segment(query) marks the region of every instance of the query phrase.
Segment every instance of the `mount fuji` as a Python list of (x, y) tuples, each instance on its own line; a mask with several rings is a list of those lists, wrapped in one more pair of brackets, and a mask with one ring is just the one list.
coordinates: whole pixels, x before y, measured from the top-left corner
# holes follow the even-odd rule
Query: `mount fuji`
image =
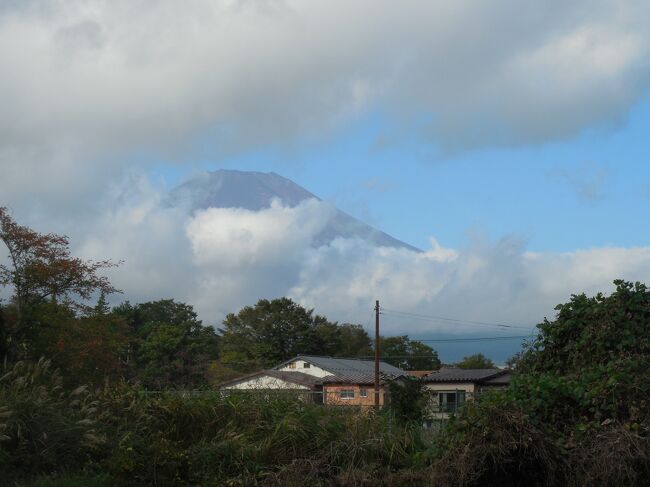
[[(252, 211), (259, 211), (270, 207), (273, 200), (278, 200), (285, 206), (293, 207), (308, 199), (322, 200), (296, 183), (273, 172), (268, 173), (222, 169), (205, 173), (182, 184), (171, 190), (166, 201), (167, 206), (185, 208), (192, 212), (210, 208), (241, 208)], [(314, 246), (326, 245), (337, 238), (358, 238), (377, 246), (401, 248), (419, 252), (420, 250), (385, 233), (336, 208), (334, 215), (314, 240)]]

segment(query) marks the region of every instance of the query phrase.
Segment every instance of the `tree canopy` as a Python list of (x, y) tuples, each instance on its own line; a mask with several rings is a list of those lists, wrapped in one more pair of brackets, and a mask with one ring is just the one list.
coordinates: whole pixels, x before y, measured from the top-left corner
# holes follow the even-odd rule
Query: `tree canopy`
[(214, 328), (203, 325), (190, 305), (168, 299), (132, 305), (126, 302), (114, 308), (113, 313), (124, 318), (134, 332), (135, 336), (131, 343), (136, 365), (136, 378), (146, 386), (156, 388), (205, 385), (205, 378), (211, 362), (218, 357), (219, 338)]
[(272, 366), (300, 354), (309, 354), (335, 356), (359, 356), (371, 354), (370, 339), (361, 326), (350, 324), (340, 325), (314, 313), (314, 309), (306, 309), (287, 297), (270, 300), (262, 299), (253, 306), (246, 306), (237, 313), (227, 315), (220, 330), (222, 334), (220, 351), (222, 363), (242, 371)]
[(617, 364), (640, 365), (650, 359), (650, 292), (645, 284), (616, 280), (616, 290), (609, 297), (601, 293), (589, 298), (585, 294), (573, 295), (570, 301), (556, 307), (558, 314), (554, 321), (546, 320), (538, 326), (539, 334), (522, 356), (519, 365), (523, 372), (552, 372), (566, 374), (579, 373), (587, 368), (600, 367), (604, 364)]
[(395, 366), (408, 370), (436, 370), (440, 368), (441, 364), (437, 352), (427, 345), (417, 340), (410, 340), (406, 334), (401, 336), (385, 337), (380, 338), (380, 348), (382, 360)]
[(469, 356), (464, 357), (461, 361), (455, 364), (457, 368), (466, 369), (491, 369), (496, 367), (493, 361), (481, 353), (477, 353)]
[(8, 251), (7, 263), (0, 263), (0, 286), (8, 286), (12, 287), (11, 304), (13, 311), (8, 313), (12, 320), (4, 319), (4, 338), (3, 351), (12, 358), (28, 357), (35, 352), (29, 348), (38, 328), (48, 321), (48, 312), (60, 304), (74, 310), (89, 311), (85, 303), (96, 293), (110, 294), (117, 292), (106, 277), (99, 274), (101, 270), (115, 266), (110, 260), (96, 262), (81, 259), (71, 255), (67, 237), (51, 233), (43, 234), (16, 223), (5, 207), (0, 207), (0, 239)]

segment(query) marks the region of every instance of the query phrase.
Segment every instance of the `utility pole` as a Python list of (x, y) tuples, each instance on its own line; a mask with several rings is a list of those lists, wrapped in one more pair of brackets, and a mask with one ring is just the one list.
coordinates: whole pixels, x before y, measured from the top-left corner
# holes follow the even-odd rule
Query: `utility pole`
[(375, 372), (374, 379), (375, 399), (374, 403), (376, 409), (379, 409), (380, 401), (380, 394), (379, 390), (380, 386), (379, 379), (379, 373), (380, 369), (379, 365), (380, 361), (380, 336), (379, 332), (380, 314), (380, 309), (379, 300), (376, 300), (375, 313)]

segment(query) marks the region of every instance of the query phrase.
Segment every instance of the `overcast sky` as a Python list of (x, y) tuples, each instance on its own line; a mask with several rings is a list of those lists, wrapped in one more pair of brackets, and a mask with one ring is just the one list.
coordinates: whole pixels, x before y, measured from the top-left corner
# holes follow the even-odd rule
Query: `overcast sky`
[[(567, 300), (571, 293), (609, 291), (615, 277), (650, 282), (650, 227), (645, 223), (650, 205), (649, 125), (650, 121), (650, 3), (644, 0), (453, 1), (167, 0), (0, 0), (0, 204), (9, 206), (17, 220), (36, 229), (69, 234), (75, 251), (87, 258), (125, 260), (111, 277), (131, 301), (172, 297), (195, 304), (205, 322), (218, 325), (224, 314), (264, 297), (288, 295), (332, 319), (366, 323), (375, 298), (390, 308), (418, 314), (530, 326), (553, 314), (553, 305)], [(221, 168), (276, 171), (325, 199), (287, 208), (277, 204), (265, 211), (211, 210), (192, 215), (160, 205), (169, 188), (204, 171)], [(336, 206), (426, 252), (376, 248), (363, 241), (341, 240), (315, 249), (312, 242)], [(477, 333), (492, 335), (513, 330), (387, 316), (386, 335), (406, 332), (422, 337)]]

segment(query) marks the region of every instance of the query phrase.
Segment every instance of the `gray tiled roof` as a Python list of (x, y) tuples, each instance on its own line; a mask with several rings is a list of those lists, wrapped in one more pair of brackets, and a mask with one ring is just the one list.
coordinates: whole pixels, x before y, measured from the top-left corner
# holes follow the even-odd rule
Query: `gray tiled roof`
[(508, 385), (511, 381), (511, 372), (507, 370), (507, 372), (490, 378), (481, 382), (486, 385)]
[(472, 369), (446, 368), (432, 373), (424, 378), (424, 382), (479, 382), (489, 380), (508, 373), (508, 370), (496, 369)]
[[(303, 360), (312, 364), (331, 373), (335, 377), (322, 378), (323, 382), (348, 382), (364, 384), (374, 382), (374, 360), (368, 360), (304, 355), (300, 355), (297, 357), (277, 366), (276, 369), (282, 367), (288, 363), (297, 359)], [(380, 373), (384, 378), (389, 377), (398, 377), (406, 375), (405, 371), (384, 362), (380, 362)]]
[[(338, 376), (333, 375), (324, 377), (320, 380), (325, 384), (349, 384), (370, 385), (374, 384), (374, 372), (371, 374), (366, 374), (358, 373), (360, 374), (350, 373), (342, 374)], [(400, 376), (381, 374), (380, 372), (380, 383), (385, 383), (387, 379), (392, 379)]]

